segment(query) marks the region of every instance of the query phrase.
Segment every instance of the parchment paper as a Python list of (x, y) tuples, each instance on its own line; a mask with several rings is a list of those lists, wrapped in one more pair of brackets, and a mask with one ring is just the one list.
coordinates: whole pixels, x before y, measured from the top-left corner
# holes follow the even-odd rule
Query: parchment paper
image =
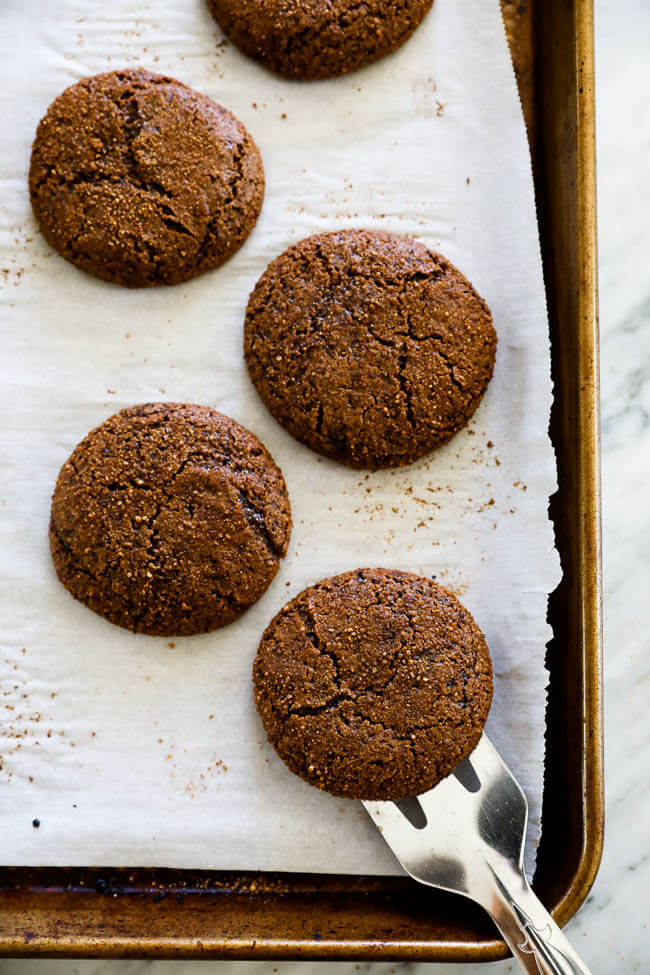
[[(530, 802), (529, 870), (539, 832), (544, 746), (546, 603), (560, 576), (546, 501), (555, 488), (554, 456), (547, 435), (551, 391), (548, 335), (528, 148), (497, 0), (435, 0), (434, 9), (408, 44), (393, 56), (346, 78), (311, 84), (288, 83), (246, 59), (223, 39), (202, 3), (67, 0), (55, 9), (45, 0), (7, 0), (0, 13), (3, 82), (0, 92), (3, 474), (0, 492), (2, 637), (0, 772), (0, 863), (38, 865), (146, 865), (366, 873), (401, 872), (359, 804), (323, 795), (288, 772), (267, 743), (253, 708), (250, 668), (263, 627), (286, 600), (320, 577), (359, 566), (386, 565), (431, 575), (458, 593), (486, 633), (497, 673), (489, 733), (524, 786)], [(467, 275), (492, 308), (500, 342), (494, 379), (473, 423), (450, 444), (409, 469), (365, 475), (326, 461), (295, 442), (269, 417), (248, 380), (242, 357), (242, 323), (247, 296), (271, 257), (312, 231), (362, 226), (412, 234), (445, 254)], [(173, 640), (136, 636), (111, 626), (72, 599), (56, 580), (46, 543), (50, 495), (60, 465), (87, 431), (124, 405), (161, 399), (206, 403), (236, 418), (266, 442), (287, 478), (295, 524), (288, 557), (268, 592), (240, 621), (209, 636)], [(26, 183), (30, 146), (38, 120), (62, 88), (88, 74), (137, 63), (168, 73), (226, 104), (249, 128), (263, 153), (268, 189), (260, 223), (243, 249), (220, 270), (173, 289), (129, 291), (94, 280), (50, 252), (31, 218)]]

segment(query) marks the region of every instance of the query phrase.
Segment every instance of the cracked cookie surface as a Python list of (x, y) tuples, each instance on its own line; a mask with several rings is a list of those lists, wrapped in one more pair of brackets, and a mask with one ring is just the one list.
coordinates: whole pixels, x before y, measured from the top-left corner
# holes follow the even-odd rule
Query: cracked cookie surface
[(70, 262), (97, 277), (129, 287), (178, 284), (222, 263), (242, 245), (258, 219), (264, 193), (264, 172), (259, 151), (245, 127), (226, 109), (176, 80), (137, 68), (86, 77), (57, 96), (38, 126), (31, 157), (29, 183), (33, 212), (48, 243)]
[(264, 593), (278, 570), (280, 558), (286, 555), (291, 527), (290, 505), (283, 476), (266, 449), (253, 434), (228, 417), (204, 406), (170, 403), (153, 403), (128, 408), (110, 417), (79, 444), (60, 471), (53, 496), (50, 526), (50, 548), (58, 578), (74, 597), (111, 622), (136, 632), (171, 636), (208, 632), (235, 619)]
[(290, 770), (312, 784), (335, 795), (358, 799), (399, 799), (431, 789), (473, 751), (481, 735), (492, 700), (492, 668), (486, 641), (472, 617), (455, 596), (429, 579), (406, 572), (382, 569), (361, 569), (323, 580), (300, 593), (277, 614), (265, 631), (254, 664), (254, 689), (257, 708), (271, 743)]
[(311, 236), (295, 244), (270, 264), (249, 298), (245, 328), (245, 356), (250, 376), (268, 410), (294, 437), (320, 453), (352, 466), (373, 469), (408, 464), (445, 442), (469, 422), (492, 377), (497, 341), (489, 309), (464, 276), (448, 261), (412, 238), (374, 231), (348, 230)]
[(223, 30), (244, 53), (264, 63), (273, 70), (287, 77), (307, 80), (331, 77), (352, 71), (385, 55), (402, 45), (418, 26), (432, 6), (431, 0), (298, 0), (214, 0), (207, 0), (209, 9)]

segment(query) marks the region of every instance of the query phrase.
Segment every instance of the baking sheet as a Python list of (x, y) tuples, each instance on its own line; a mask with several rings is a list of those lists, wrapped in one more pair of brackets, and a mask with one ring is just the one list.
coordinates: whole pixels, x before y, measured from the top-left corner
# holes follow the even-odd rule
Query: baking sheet
[[(323, 795), (288, 773), (265, 741), (251, 701), (250, 668), (260, 634), (273, 613), (299, 589), (325, 575), (362, 565), (396, 566), (434, 576), (459, 594), (486, 633), (495, 664), (495, 700), (487, 729), (527, 792), (531, 809), (527, 863), (530, 871), (539, 832), (544, 744), (546, 599), (560, 577), (546, 500), (555, 487), (555, 464), (547, 432), (551, 393), (548, 334), (527, 142), (497, 2), (440, 0), (410, 42), (395, 55), (347, 78), (303, 85), (276, 78), (225, 44), (201, 1), (184, 5), (119, 1), (99, 11), (72, 0), (52, 19), (44, 0), (23, 6), (15, 0), (0, 13), (5, 85), (0, 93), (0, 209), (4, 482), (0, 491), (0, 597), (2, 604), (0, 860), (6, 864), (143, 865), (368, 873), (401, 872), (358, 804)], [(363, 225), (412, 234), (447, 255), (471, 280), (492, 308), (500, 340), (494, 380), (470, 427), (436, 453), (405, 470), (365, 474), (345, 469), (296, 444), (267, 414), (247, 379), (241, 352), (243, 314), (248, 293), (270, 258), (309, 232)], [(232, 415), (264, 440), (287, 477), (295, 522), (289, 556), (268, 592), (241, 620), (216, 634), (171, 640), (129, 635), (73, 602), (55, 579), (47, 547), (48, 500), (60, 465), (89, 429), (124, 405), (158, 399), (204, 402)], [(267, 195), (259, 225), (243, 249), (221, 269), (175, 289), (132, 292), (92, 280), (49, 251), (30, 215), (25, 183), (30, 146), (37, 122), (56, 93), (83, 75), (135, 63), (171, 74), (224, 103), (246, 123), (261, 148), (267, 174)]]

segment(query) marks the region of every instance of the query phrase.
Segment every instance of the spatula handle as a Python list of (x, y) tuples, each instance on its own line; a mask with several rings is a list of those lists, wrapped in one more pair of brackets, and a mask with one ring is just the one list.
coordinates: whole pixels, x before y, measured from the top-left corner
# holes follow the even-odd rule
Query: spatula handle
[(590, 975), (590, 971), (575, 951), (563, 933), (529, 886), (525, 878), (509, 865), (502, 867), (490, 867), (494, 882), (490, 896), (483, 902), (523, 970), (534, 975)]

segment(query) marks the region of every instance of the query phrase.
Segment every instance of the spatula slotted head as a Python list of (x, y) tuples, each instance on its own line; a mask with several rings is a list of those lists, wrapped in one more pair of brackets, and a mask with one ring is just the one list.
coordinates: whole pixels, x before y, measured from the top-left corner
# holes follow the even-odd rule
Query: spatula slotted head
[(364, 801), (364, 806), (402, 866), (414, 879), (429, 885), (475, 898), (487, 865), (496, 860), (506, 860), (521, 871), (527, 819), (527, 802), (522, 790), (487, 737), (483, 735), (474, 751), (454, 772), (429, 791), (416, 797), (398, 801)]

